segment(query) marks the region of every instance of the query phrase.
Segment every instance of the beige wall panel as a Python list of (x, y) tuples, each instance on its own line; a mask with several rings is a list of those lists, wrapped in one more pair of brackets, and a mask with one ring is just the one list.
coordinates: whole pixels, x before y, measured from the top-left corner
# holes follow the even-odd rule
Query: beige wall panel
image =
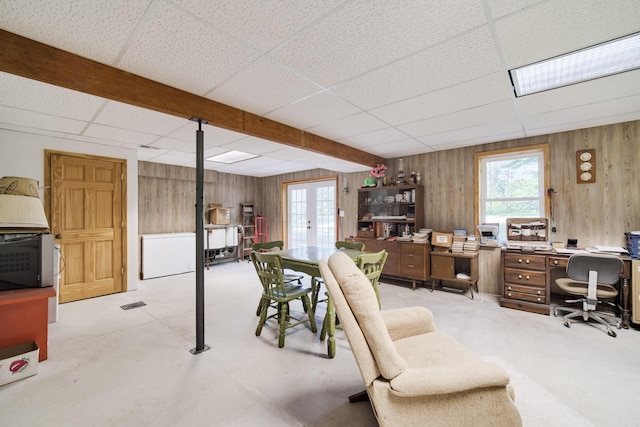
[[(169, 233), (176, 232), (195, 232), (195, 169), (191, 168), (145, 162), (139, 162), (138, 202), (139, 234)], [(204, 204), (217, 203), (225, 207), (232, 207), (232, 222), (241, 223), (239, 204), (243, 202), (250, 203), (259, 206), (258, 198), (262, 196), (258, 188), (259, 179), (251, 177), (220, 173), (213, 171), (205, 171), (204, 196)]]
[[(406, 177), (413, 170), (420, 172), (425, 190), (425, 226), (438, 231), (450, 231), (454, 228), (465, 228), (470, 232), (475, 230), (474, 215), (474, 153), (545, 143), (550, 145), (550, 185), (556, 192), (553, 197), (553, 215), (549, 222), (557, 226), (557, 232), (550, 235), (551, 240), (563, 242), (569, 237), (578, 238), (580, 246), (599, 244), (606, 245), (624, 245), (624, 231), (640, 230), (640, 144), (638, 140), (640, 121), (630, 122), (436, 152), (404, 157)], [(235, 221), (239, 222), (239, 202), (254, 203), (256, 213), (267, 217), (269, 226), (269, 236), (271, 240), (283, 238), (282, 221), (282, 182), (338, 176), (338, 208), (345, 210), (345, 216), (339, 219), (339, 239), (356, 234), (357, 190), (369, 174), (365, 172), (342, 174), (321, 169), (262, 178), (254, 178), (206, 171), (205, 203), (217, 203), (234, 208)], [(152, 233), (194, 231), (195, 169), (141, 162), (139, 166), (139, 234)], [(590, 184), (577, 184), (576, 179), (575, 152), (580, 149), (596, 149), (597, 182)], [(389, 159), (389, 175), (396, 176), (398, 159)], [(344, 179), (349, 183), (349, 193), (342, 193)]]

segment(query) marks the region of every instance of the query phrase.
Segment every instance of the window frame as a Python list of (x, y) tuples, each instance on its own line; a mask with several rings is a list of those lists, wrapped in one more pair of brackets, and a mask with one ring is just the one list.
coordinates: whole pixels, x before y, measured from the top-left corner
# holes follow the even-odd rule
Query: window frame
[(532, 152), (541, 152), (543, 157), (543, 187), (541, 196), (543, 204), (543, 210), (545, 218), (550, 218), (550, 206), (547, 189), (550, 189), (550, 178), (549, 147), (548, 143), (539, 144), (524, 146), (481, 152), (476, 152), (474, 155), (474, 212), (474, 220), (476, 225), (481, 224), (481, 194), (482, 190), (480, 187), (483, 183), (481, 177), (481, 169), (482, 161), (489, 157), (493, 157), (500, 158), (500, 156), (509, 157), (521, 153), (524, 158)]

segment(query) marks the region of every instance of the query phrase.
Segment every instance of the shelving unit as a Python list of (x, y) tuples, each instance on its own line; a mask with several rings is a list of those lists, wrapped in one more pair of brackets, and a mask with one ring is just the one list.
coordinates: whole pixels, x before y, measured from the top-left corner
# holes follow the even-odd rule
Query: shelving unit
[(410, 234), (420, 228), (423, 214), (423, 187), (415, 185), (398, 185), (394, 186), (364, 188), (358, 189), (358, 237), (369, 238), (385, 238), (403, 236), (404, 233)]
[[(461, 284), (467, 287), (470, 292), (471, 299), (474, 299), (474, 287), (477, 292), (477, 283), (479, 275), (478, 270), (478, 253), (470, 254), (455, 253), (432, 251), (430, 255), (431, 257), (431, 266), (432, 292), (434, 289), (436, 280), (440, 282), (439, 286), (443, 280), (450, 283)], [(469, 275), (470, 279), (463, 279), (457, 277), (459, 273), (464, 273)]]
[(431, 245), (427, 243), (414, 243), (405, 236), (417, 231), (422, 227), (423, 210), (423, 187), (418, 185), (397, 185), (393, 186), (362, 188), (358, 189), (358, 213), (357, 236), (354, 240), (365, 243), (365, 250), (369, 252), (387, 251), (388, 257), (383, 270), (383, 275), (411, 280), (414, 291), (417, 281), (426, 282), (430, 275), (429, 254), (431, 250)]

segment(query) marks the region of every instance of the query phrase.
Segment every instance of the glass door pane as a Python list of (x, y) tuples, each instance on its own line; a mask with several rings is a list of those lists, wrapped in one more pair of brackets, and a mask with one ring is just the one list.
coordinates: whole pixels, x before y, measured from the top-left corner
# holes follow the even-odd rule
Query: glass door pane
[(336, 229), (336, 185), (335, 180), (325, 180), (288, 185), (288, 242), (287, 246), (291, 248), (295, 247), (314, 246), (332, 247), (335, 243)]

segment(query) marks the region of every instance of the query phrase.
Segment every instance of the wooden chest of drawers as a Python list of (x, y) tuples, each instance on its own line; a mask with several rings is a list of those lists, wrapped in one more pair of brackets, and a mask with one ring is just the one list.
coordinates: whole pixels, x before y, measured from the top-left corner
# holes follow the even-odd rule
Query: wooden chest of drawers
[(430, 276), (430, 260), (429, 255), (431, 251), (431, 245), (408, 242), (367, 239), (358, 237), (353, 240), (365, 243), (365, 251), (370, 252), (378, 252), (385, 249), (389, 255), (383, 269), (383, 275), (396, 277), (404, 279), (408, 279), (412, 281), (412, 287), (415, 291), (416, 285), (416, 281), (426, 282)]
[(504, 251), (502, 255), (502, 278), (503, 284), (500, 302), (502, 306), (524, 310), (542, 314), (549, 314), (550, 297), (546, 272), (547, 268), (547, 259), (546, 255), (511, 253)]

